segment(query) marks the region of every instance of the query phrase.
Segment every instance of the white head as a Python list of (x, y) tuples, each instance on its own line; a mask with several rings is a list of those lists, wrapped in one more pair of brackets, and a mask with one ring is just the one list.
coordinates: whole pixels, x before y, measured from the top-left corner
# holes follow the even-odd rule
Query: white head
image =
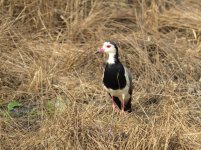
[(110, 54), (110, 53), (115, 54), (119, 53), (118, 52), (118, 49), (115, 43), (111, 41), (106, 41), (105, 43), (104, 41), (102, 48), (98, 49), (99, 54), (100, 53), (105, 53), (103, 52)]
[(110, 41), (105, 41), (107, 42), (104, 42), (102, 47), (99, 49), (98, 49), (97, 53), (105, 53), (109, 54), (109, 57), (107, 61), (109, 64), (112, 64), (118, 61), (119, 61), (118, 56), (118, 48), (116, 44), (114, 42)]

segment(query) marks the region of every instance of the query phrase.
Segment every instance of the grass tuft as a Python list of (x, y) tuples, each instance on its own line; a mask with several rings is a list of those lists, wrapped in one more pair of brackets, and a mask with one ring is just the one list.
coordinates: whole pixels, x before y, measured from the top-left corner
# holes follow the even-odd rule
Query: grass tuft
[[(46, 0), (23, 0), (7, 1), (1, 0), (0, 5), (0, 113), (0, 149), (133, 149), (137, 150), (148, 149), (162, 149), (166, 150), (181, 149), (201, 149), (201, 62), (201, 3), (197, 0), (165, 0), (151, 1), (147, 0), (139, 1), (130, 0), (110, 1), (87, 0), (83, 1), (79, 0), (73, 1), (54, 0), (50, 2)], [(103, 66), (106, 56), (93, 54), (106, 39), (114, 40), (119, 45), (121, 61), (132, 71), (134, 89), (132, 102), (133, 112), (124, 116), (119, 115), (117, 111), (112, 114), (111, 100), (103, 89), (101, 81)], [(7, 112), (7, 107), (13, 100), (18, 100), (19, 107), (12, 106), (12, 111)]]

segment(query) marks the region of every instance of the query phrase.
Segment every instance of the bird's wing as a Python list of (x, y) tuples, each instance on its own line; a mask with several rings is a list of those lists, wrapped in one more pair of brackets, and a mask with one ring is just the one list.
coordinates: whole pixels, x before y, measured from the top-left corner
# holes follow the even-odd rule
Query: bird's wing
[(128, 76), (129, 84), (129, 93), (131, 96), (133, 88), (132, 81), (132, 75), (130, 71), (125, 67), (124, 67), (126, 72), (125, 76), (126, 74)]

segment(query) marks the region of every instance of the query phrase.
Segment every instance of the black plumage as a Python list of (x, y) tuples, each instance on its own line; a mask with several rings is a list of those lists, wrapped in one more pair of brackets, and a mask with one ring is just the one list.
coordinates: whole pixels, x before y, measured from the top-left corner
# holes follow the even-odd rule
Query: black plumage
[(108, 64), (107, 62), (104, 73), (103, 82), (106, 88), (110, 88), (114, 90), (121, 89), (123, 89), (126, 85), (126, 80), (125, 75), (124, 77), (125, 71), (123, 65), (119, 62), (114, 64)]

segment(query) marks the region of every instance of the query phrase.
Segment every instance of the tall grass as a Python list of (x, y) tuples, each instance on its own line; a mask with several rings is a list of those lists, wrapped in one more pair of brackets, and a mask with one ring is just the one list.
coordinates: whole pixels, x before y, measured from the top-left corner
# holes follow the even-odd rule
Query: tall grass
[[(136, 1), (132, 0), (109, 1), (87, 0), (66, 1), (58, 0), (49, 1), (45, 0), (26, 0), (6, 1), (2, 0), (0, 4), (0, 101), (0, 143), (1, 149), (140, 149), (163, 149), (167, 150), (178, 149), (201, 149), (201, 110), (201, 49), (201, 3), (196, 0), (160, 0), (156, 1), (140, 0)], [(120, 55), (122, 62), (132, 71), (134, 88), (132, 100), (133, 113), (121, 116), (118, 111), (113, 114), (110, 99), (102, 87), (101, 79), (104, 63), (107, 56), (94, 54), (97, 48), (107, 39), (116, 41), (120, 49)], [(6, 105), (13, 100), (17, 100), (24, 106), (11, 112), (7, 112)], [(21, 115), (16, 116), (17, 112)]]

